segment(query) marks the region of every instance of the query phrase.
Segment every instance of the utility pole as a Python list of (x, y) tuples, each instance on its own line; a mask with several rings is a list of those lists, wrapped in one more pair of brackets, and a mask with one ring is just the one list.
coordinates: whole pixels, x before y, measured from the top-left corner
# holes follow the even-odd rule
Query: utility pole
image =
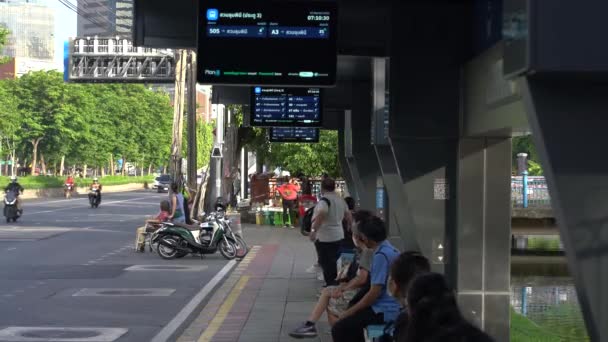
[(186, 50), (176, 50), (176, 76), (174, 102), (173, 131), (170, 166), (170, 171), (173, 181), (177, 183), (180, 188), (182, 184), (182, 172), (181, 168), (182, 154), (183, 111), (184, 113), (186, 66), (187, 68), (187, 54)]
[(196, 53), (191, 50), (188, 54), (188, 69), (187, 73), (188, 91), (188, 95), (187, 138), (187, 168), (188, 188), (192, 190), (197, 189), (197, 171), (198, 167), (197, 162), (197, 133), (196, 100), (196, 80), (197, 76), (196, 57)]

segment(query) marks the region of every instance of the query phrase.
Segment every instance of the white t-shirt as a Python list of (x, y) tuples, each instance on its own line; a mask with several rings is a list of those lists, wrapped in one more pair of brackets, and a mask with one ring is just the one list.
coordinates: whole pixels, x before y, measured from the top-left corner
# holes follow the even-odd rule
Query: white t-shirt
[(346, 202), (334, 192), (330, 193), (326, 193), (322, 196), (329, 200), (331, 204), (328, 209), (327, 203), (323, 200), (320, 200), (315, 207), (313, 215), (313, 222), (317, 217), (321, 212), (327, 213), (326, 214), (322, 224), (319, 228), (317, 234), (317, 239), (321, 242), (334, 242), (344, 240), (344, 234), (342, 222), (348, 209)]

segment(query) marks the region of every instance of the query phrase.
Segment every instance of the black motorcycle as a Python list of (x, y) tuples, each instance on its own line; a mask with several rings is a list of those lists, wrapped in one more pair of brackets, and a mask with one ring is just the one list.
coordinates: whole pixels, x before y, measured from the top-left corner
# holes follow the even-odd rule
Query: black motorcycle
[(8, 223), (12, 221), (15, 222), (20, 218), (20, 214), (17, 206), (17, 202), (18, 194), (15, 192), (10, 190), (6, 191), (4, 201), (4, 215), (6, 218), (6, 222)]
[(101, 198), (99, 189), (97, 189), (91, 188), (88, 196), (91, 208), (97, 208), (101, 202)]
[(181, 223), (164, 222), (162, 227), (155, 232), (151, 240), (151, 244), (158, 244), (157, 250), (162, 259), (169, 259), (180, 258), (192, 253), (201, 255), (201, 258), (205, 254), (214, 254), (218, 251), (228, 260), (244, 257), (247, 251), (243, 251), (244, 243), (241, 238), (234, 235), (218, 218), (216, 214), (211, 214), (202, 222), (198, 222), (194, 225), (189, 225)]

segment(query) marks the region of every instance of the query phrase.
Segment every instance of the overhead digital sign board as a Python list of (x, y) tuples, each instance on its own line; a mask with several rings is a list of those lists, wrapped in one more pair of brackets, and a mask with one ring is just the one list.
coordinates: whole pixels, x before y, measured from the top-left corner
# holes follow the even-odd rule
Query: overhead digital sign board
[(272, 127), (269, 131), (269, 138), (270, 142), (286, 142), (315, 143), (319, 141), (319, 128), (288, 127)]
[(264, 127), (282, 126), (291, 127), (322, 127), (322, 104), (321, 89), (317, 88), (297, 88), (263, 87), (253, 87), (251, 91), (251, 113), (250, 122), (251, 126)]
[(296, 86), (330, 86), (335, 85), (337, 57), (337, 6), (335, 1), (249, 0), (207, 0), (200, 3), (198, 70), (198, 82), (208, 84), (271, 85)]

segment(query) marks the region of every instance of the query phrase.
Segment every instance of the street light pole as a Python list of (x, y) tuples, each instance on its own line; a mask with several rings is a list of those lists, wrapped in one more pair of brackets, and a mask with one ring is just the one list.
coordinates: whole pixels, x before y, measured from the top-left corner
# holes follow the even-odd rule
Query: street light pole
[(198, 167), (197, 162), (197, 144), (196, 91), (196, 54), (194, 51), (190, 51), (187, 75), (188, 89), (188, 94), (187, 141), (187, 166), (188, 188), (192, 190), (196, 189), (197, 185), (197, 171)]

